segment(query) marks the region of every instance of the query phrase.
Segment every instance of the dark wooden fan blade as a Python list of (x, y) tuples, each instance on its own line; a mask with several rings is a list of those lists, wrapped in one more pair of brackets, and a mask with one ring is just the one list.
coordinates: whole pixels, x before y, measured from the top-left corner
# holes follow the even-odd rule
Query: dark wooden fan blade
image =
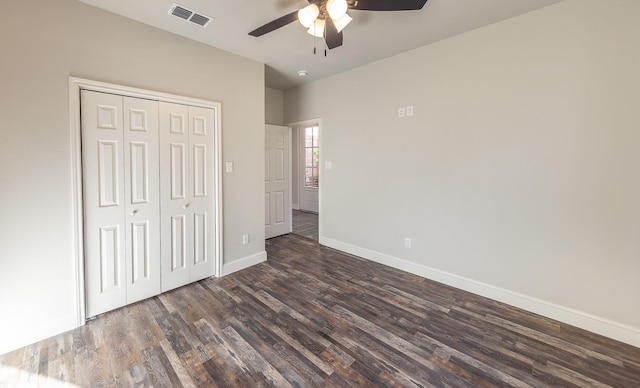
[(256, 37), (258, 37), (282, 27), (291, 23), (298, 19), (298, 10), (274, 20), (250, 32), (249, 35)]
[(393, 11), (416, 10), (421, 10), (428, 0), (356, 0), (353, 5), (349, 5), (349, 9), (375, 11)]
[(342, 32), (338, 32), (336, 27), (333, 21), (329, 16), (325, 20), (325, 28), (324, 35), (326, 44), (329, 49), (332, 49), (341, 46), (343, 43), (343, 36)]

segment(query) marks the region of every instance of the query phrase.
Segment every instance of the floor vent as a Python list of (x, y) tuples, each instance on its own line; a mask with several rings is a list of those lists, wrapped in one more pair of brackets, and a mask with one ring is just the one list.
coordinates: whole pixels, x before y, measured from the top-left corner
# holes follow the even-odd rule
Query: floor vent
[(187, 21), (191, 22), (200, 26), (205, 27), (211, 22), (212, 18), (196, 12), (185, 7), (181, 5), (174, 3), (170, 8), (168, 14), (172, 15)]

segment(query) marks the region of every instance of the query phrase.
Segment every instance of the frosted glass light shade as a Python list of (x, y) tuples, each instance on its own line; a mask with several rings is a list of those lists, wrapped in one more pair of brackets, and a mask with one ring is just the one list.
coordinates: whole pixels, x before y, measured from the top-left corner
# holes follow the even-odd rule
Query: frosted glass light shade
[(347, 0), (328, 0), (326, 7), (327, 11), (330, 17), (335, 21), (341, 18), (346, 14), (348, 7)]
[(321, 19), (316, 19), (314, 23), (307, 31), (310, 34), (316, 37), (320, 37), (320, 38), (324, 36), (325, 22), (325, 20)]
[(352, 19), (349, 15), (345, 13), (341, 18), (337, 20), (333, 19), (334, 23), (335, 26), (338, 32), (341, 32), (352, 20)]
[(311, 27), (314, 22), (319, 14), (319, 7), (315, 4), (310, 4), (303, 8), (298, 11), (298, 18), (301, 24), (306, 28)]

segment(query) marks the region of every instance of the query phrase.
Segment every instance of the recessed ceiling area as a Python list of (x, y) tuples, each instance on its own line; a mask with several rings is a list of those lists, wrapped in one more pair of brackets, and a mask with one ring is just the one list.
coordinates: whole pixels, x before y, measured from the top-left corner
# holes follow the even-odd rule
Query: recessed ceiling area
[[(283, 90), (316, 80), (491, 24), (559, 2), (564, 0), (429, 0), (421, 11), (378, 12), (349, 10), (353, 20), (344, 31), (344, 44), (323, 54), (325, 50), (323, 38), (313, 38), (300, 23), (295, 22), (260, 37), (248, 36), (249, 32), (279, 17), (302, 8), (309, 3), (305, 0), (183, 0), (178, 3), (182, 6), (212, 19), (205, 29), (194, 23), (189, 23), (168, 13), (175, 0), (78, 0), (85, 3), (200, 42), (227, 51), (265, 63), (265, 82), (267, 87)], [(308, 73), (306, 77), (297, 76), (300, 69), (305, 69)]]

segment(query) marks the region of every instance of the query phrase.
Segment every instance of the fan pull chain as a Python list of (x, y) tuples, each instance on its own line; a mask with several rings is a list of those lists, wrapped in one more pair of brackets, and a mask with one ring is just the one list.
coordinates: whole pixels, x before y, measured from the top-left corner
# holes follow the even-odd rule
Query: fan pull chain
[(316, 44), (315, 27), (315, 22), (313, 26), (314, 30), (314, 34), (312, 35), (313, 39), (313, 52), (315, 56), (316, 54)]

